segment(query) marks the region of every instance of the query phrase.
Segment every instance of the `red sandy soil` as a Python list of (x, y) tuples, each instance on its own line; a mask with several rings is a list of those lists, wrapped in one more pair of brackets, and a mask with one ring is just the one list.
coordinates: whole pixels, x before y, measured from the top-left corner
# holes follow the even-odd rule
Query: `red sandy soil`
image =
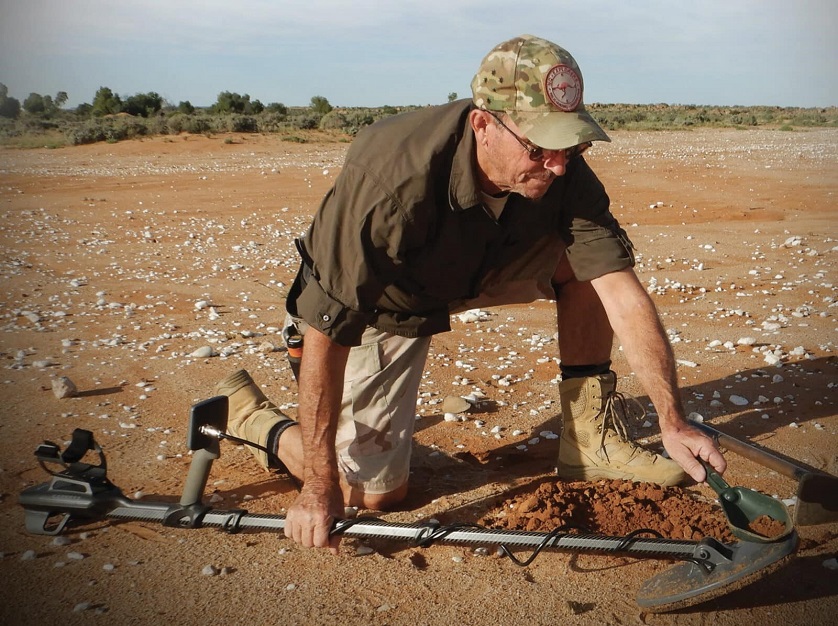
[[(296, 547), (278, 533), (228, 533), (165, 527), (153, 522), (104, 520), (73, 526), (62, 534), (70, 543), (25, 532), (19, 493), (47, 479), (31, 452), (44, 438), (66, 446), (75, 427), (91, 430), (107, 454), (109, 476), (129, 498), (177, 502), (190, 461), (185, 437), (190, 406), (212, 395), (214, 382), (244, 366), (276, 403), (295, 413), (295, 387), (278, 334), (296, 259), (293, 244), (339, 171), (346, 144), (299, 144), (256, 136), (170, 137), (52, 150), (0, 151), (2, 413), (0, 419), (0, 565), (3, 624), (210, 624), (214, 623), (471, 624), (829, 624), (838, 612), (838, 522), (796, 527), (801, 540), (795, 558), (749, 585), (672, 612), (655, 614), (634, 600), (643, 582), (675, 565), (672, 561), (615, 554), (586, 554), (548, 549), (522, 569), (494, 551), (441, 543), (424, 548), (391, 540), (344, 539), (341, 556)], [(757, 129), (614, 134), (614, 142), (591, 149), (589, 160), (609, 189), (614, 210), (639, 250), (637, 273), (652, 293), (676, 352), (685, 407), (726, 433), (754, 442), (808, 468), (838, 472), (838, 416), (836, 412), (836, 299), (838, 130), (785, 132)], [(736, 541), (710, 487), (692, 484), (667, 489), (621, 482), (562, 483), (552, 473), (560, 427), (554, 309), (550, 302), (487, 311), (483, 322), (453, 321), (454, 331), (434, 339), (418, 406), (410, 496), (398, 510), (378, 515), (389, 521), (460, 523), (542, 532), (573, 526), (580, 532), (619, 536), (645, 528), (671, 539)], [(216, 507), (282, 514), (296, 494), (292, 483), (263, 472), (241, 446), (223, 442), (208, 483), (206, 500)], [(798, 482), (728, 452), (726, 481), (793, 503)], [(621, 390), (634, 394), (649, 413), (631, 424), (641, 444), (660, 450), (654, 411), (616, 344), (613, 356)], [(444, 421), (440, 400), (478, 391), (490, 401), (458, 422)], [(63, 375), (77, 384), (78, 397), (57, 399), (51, 383)], [(210, 345), (213, 357), (188, 356)]]

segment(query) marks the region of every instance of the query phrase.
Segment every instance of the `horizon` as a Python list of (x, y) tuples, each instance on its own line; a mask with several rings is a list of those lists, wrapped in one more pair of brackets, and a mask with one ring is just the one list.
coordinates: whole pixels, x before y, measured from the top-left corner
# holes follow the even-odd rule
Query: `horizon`
[(602, 0), (556, 8), (556, 26), (541, 16), (516, 17), (505, 2), (471, 0), (388, 3), (381, 0), (361, 0), (349, 6), (337, 0), (310, 0), (306, 3), (254, 0), (243, 9), (219, 0), (168, 2), (164, 0), (137, 0), (128, 6), (99, 0), (28, 0), (0, 0), (0, 80), (21, 103), (31, 93), (53, 96), (61, 90), (69, 95), (65, 109), (92, 102), (97, 89), (106, 86), (121, 97), (154, 92), (174, 106), (185, 100), (200, 108), (210, 107), (224, 91), (246, 95), (267, 105), (276, 102), (291, 107), (307, 107), (312, 97), (321, 95), (335, 108), (374, 108), (386, 106), (422, 106), (447, 102), (449, 93), (470, 98), (470, 81), (483, 56), (497, 43), (526, 32), (550, 39), (572, 52), (582, 70), (587, 104), (735, 107), (829, 108), (838, 105), (838, 40), (830, 30), (838, 20), (838, 4), (828, 0), (800, 0), (791, 5), (775, 0), (706, 0), (699, 6), (673, 5), (665, 0), (646, 0), (630, 3)]

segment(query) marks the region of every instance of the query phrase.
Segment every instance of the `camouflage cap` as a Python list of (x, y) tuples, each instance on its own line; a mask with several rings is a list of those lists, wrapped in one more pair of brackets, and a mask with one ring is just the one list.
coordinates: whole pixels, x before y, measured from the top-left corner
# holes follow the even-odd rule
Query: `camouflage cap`
[(506, 113), (518, 126), (522, 134), (535, 144), (547, 149), (561, 149), (596, 140), (610, 141), (609, 137), (584, 108), (582, 101), (583, 87), (581, 71), (571, 54), (552, 42), (530, 35), (522, 35), (498, 45), (484, 58), (472, 82), (473, 101), (479, 108)]

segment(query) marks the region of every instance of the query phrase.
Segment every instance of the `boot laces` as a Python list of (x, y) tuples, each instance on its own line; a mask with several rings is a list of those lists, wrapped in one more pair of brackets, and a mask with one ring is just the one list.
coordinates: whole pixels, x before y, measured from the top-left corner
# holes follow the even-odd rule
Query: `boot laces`
[(613, 391), (607, 396), (603, 413), (603, 419), (600, 429), (601, 433), (600, 448), (605, 455), (606, 459), (610, 462), (606, 445), (606, 438), (610, 430), (614, 432), (623, 442), (631, 447), (633, 453), (639, 453), (654, 457), (655, 455), (641, 447), (630, 439), (626, 422), (629, 418), (628, 402), (630, 402), (640, 410), (640, 420), (646, 416), (646, 411), (637, 399), (619, 392)]

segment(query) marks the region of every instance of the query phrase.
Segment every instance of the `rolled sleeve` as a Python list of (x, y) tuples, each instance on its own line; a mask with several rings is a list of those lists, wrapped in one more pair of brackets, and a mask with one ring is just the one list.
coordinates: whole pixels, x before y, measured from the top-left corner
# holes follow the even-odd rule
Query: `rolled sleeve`
[(610, 200), (601, 182), (583, 159), (574, 164), (573, 172), (569, 172), (565, 198), (569, 207), (564, 218), (564, 236), (567, 242), (567, 257), (577, 279), (581, 281), (588, 281), (608, 273), (635, 266), (634, 245), (610, 211)]
[(308, 324), (321, 332), (340, 345), (351, 346), (360, 344), (362, 335), (369, 322), (369, 316), (349, 308), (327, 294), (316, 280), (311, 280), (304, 287), (296, 300), (297, 314), (305, 320)]
[(617, 224), (616, 220), (607, 226), (576, 217), (571, 225), (573, 243), (567, 249), (567, 257), (577, 279), (581, 281), (588, 281), (608, 273), (635, 266), (633, 245), (624, 230)]

